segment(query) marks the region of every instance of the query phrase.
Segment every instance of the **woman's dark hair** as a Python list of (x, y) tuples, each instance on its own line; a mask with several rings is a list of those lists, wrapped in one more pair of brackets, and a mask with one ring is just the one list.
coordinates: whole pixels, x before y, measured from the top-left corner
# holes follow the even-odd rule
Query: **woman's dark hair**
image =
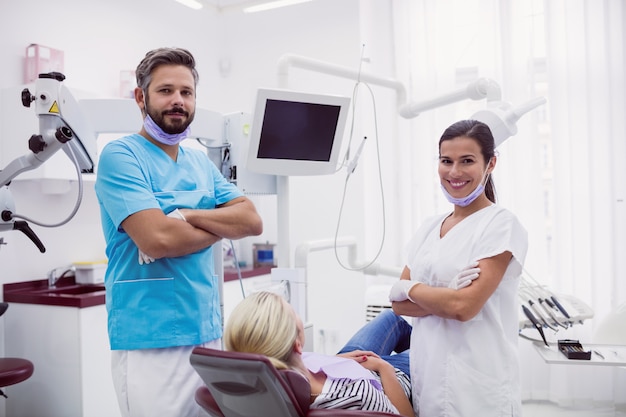
[[(467, 137), (476, 141), (479, 145), (486, 164), (491, 158), (495, 156), (495, 142), (491, 130), (485, 123), (475, 120), (461, 120), (448, 127), (443, 133), (439, 142), (439, 148), (443, 141), (450, 140), (460, 137)], [(495, 186), (489, 173), (485, 186), (485, 193), (487, 197), (491, 202), (496, 203)]]

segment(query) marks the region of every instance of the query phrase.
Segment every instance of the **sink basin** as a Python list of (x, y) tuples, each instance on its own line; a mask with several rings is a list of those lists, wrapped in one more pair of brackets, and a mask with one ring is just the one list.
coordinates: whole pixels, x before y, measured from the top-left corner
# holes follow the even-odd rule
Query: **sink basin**
[(101, 292), (105, 291), (104, 285), (75, 285), (71, 286), (67, 286), (48, 288), (41, 290), (33, 290), (34, 293), (42, 294), (46, 294), (59, 296), (74, 295), (80, 295)]
[(105, 304), (105, 289), (104, 285), (94, 284), (77, 284), (73, 277), (64, 277), (58, 281), (55, 287), (49, 288), (47, 280), (40, 280), (24, 282), (4, 284), (4, 301), (9, 302), (63, 306), (83, 308), (98, 305)]

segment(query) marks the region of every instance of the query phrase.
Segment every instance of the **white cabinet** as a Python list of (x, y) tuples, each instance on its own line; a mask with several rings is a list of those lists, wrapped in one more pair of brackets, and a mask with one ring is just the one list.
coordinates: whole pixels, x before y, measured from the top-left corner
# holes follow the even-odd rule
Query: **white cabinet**
[(82, 308), (15, 303), (11, 303), (3, 318), (5, 322), (5, 355), (26, 358), (34, 363), (34, 372), (31, 378), (19, 384), (6, 388), (6, 416), (17, 417), (43, 416), (48, 417), (115, 417), (120, 415), (113, 386), (110, 368), (110, 354), (106, 323), (106, 305)]

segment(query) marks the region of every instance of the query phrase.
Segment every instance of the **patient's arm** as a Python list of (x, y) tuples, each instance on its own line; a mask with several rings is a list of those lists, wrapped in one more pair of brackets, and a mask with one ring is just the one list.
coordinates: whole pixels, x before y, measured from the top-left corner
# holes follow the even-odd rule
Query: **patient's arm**
[(384, 393), (403, 416), (412, 417), (414, 416), (413, 408), (397, 378), (395, 370), (393, 366), (383, 359), (373, 356), (367, 356), (360, 364), (366, 368), (379, 374)]

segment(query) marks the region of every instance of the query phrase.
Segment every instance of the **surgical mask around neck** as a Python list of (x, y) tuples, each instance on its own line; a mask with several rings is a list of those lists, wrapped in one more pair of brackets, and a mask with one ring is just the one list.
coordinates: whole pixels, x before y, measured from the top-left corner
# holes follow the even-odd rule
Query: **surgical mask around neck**
[(190, 127), (188, 126), (183, 132), (176, 134), (170, 134), (163, 131), (153, 120), (148, 114), (144, 119), (144, 127), (147, 133), (154, 139), (163, 144), (168, 145), (176, 145), (189, 136), (190, 132)]
[(444, 195), (449, 202), (457, 206), (464, 207), (468, 206), (473, 202), (483, 193), (484, 189), (484, 184), (486, 183), (488, 176), (488, 171), (486, 171), (478, 186), (468, 195), (465, 197), (458, 198), (451, 196), (442, 183), (440, 185)]

